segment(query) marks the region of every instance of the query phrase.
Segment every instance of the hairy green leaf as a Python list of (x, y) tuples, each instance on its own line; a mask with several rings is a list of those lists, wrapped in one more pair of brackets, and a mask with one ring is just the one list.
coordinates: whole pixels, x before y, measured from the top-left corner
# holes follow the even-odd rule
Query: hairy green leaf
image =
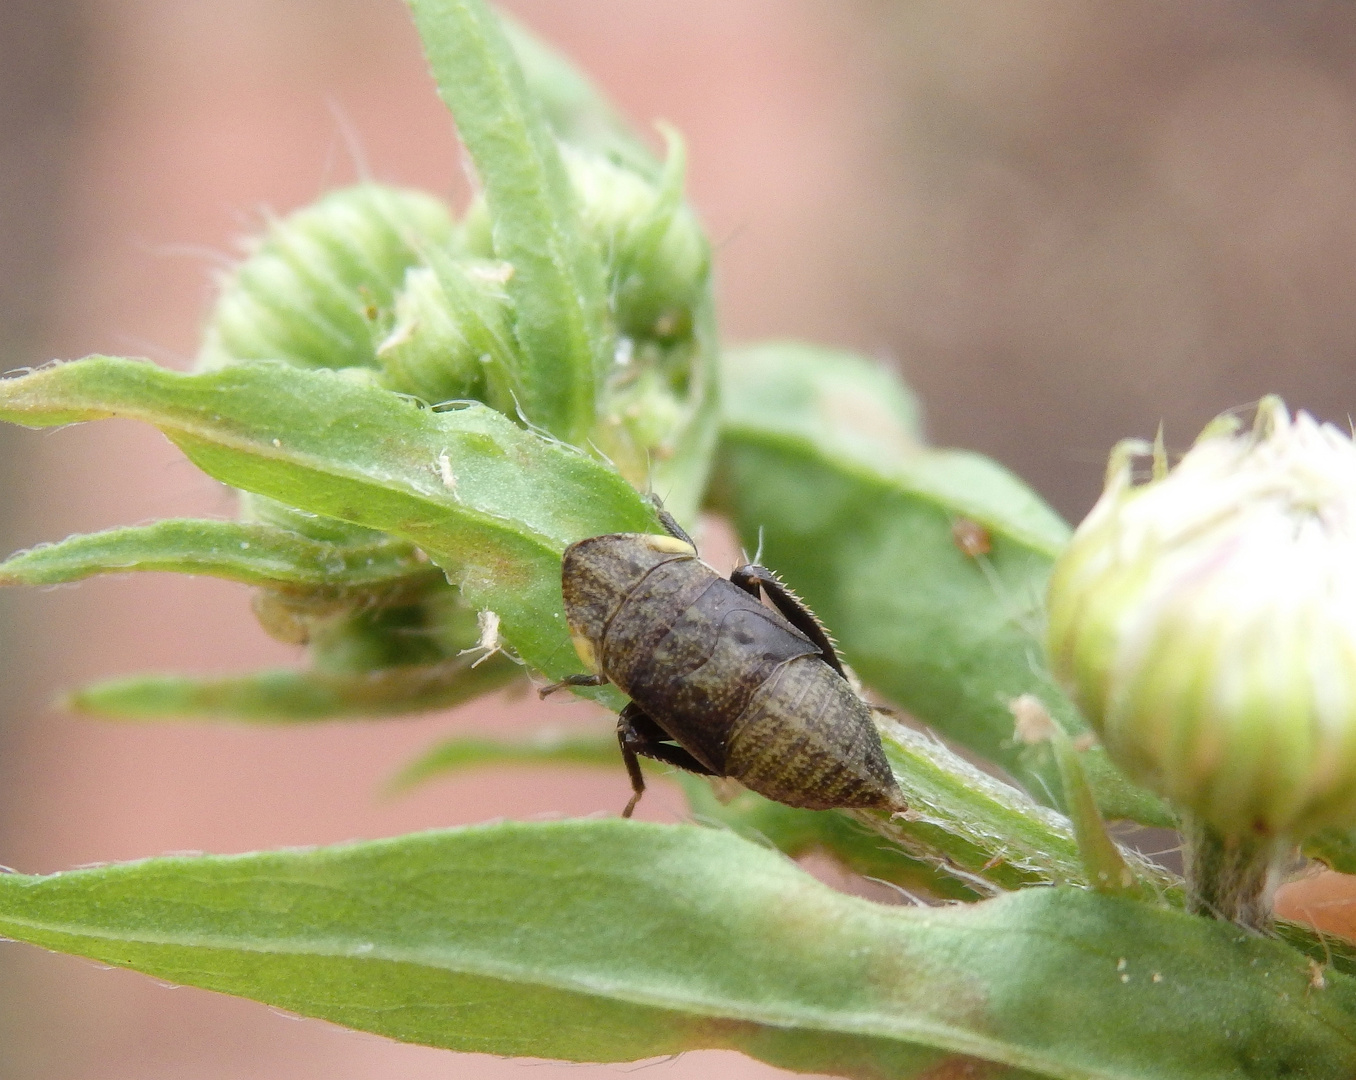
[(739, 786), (731, 790), (696, 775), (675, 771), (672, 776), (684, 790), (693, 818), (703, 824), (721, 826), (755, 842), (771, 846), (794, 858), (813, 853), (826, 853), (849, 870), (864, 877), (897, 886), (909, 894), (944, 900), (972, 900), (991, 893), (987, 887), (975, 888), (939, 862), (916, 857), (845, 812), (804, 810), (780, 804)]
[(285, 724), (350, 719), (358, 720), (411, 714), (455, 707), (525, 676), (522, 667), (497, 654), (476, 665), (474, 657), (459, 657), (433, 664), (389, 667), (361, 673), (343, 673), (319, 670), (276, 669), (243, 676), (208, 677), (145, 675), (120, 678), (88, 686), (68, 696), (65, 704), (78, 711), (121, 720), (200, 719), (262, 724)]
[(565, 626), (560, 588), (560, 555), (569, 542), (613, 531), (660, 531), (653, 508), (612, 471), (573, 448), (518, 427), (494, 410), (476, 404), (447, 413), (422, 409), (388, 392), (329, 371), (305, 371), (274, 364), (242, 364), (199, 375), (178, 374), (144, 362), (95, 356), (0, 382), (0, 419), (32, 426), (50, 426), (114, 415), (156, 425), (205, 472), (233, 486), (268, 496), (292, 507), (385, 531), (415, 544), (458, 583), (470, 608), (497, 612), (504, 640), (530, 665), (555, 679), (580, 669)]
[(453, 113), (461, 137), (475, 165), (492, 218), (495, 255), (514, 267), (506, 288), (514, 306), (514, 329), (522, 352), (516, 390), (525, 417), (569, 442), (582, 446), (594, 424), (596, 387), (611, 363), (615, 345), (608, 319), (604, 270), (599, 255), (583, 233), (572, 188), (540, 104), (531, 93), (497, 19), (481, 0), (411, 0), (411, 7), (440, 94)]
[[(727, 354), (722, 395), (724, 417), (714, 496), (716, 505), (730, 515), (749, 550), (764, 538), (764, 561), (800, 592), (838, 638), (844, 653), (862, 679), (950, 738), (1001, 765), (1044, 802), (1060, 803), (1058, 770), (1048, 745), (1028, 746), (1015, 739), (1009, 702), (1026, 693), (1037, 696), (1066, 731), (1079, 735), (1087, 726), (1046, 670), (1039, 638), (1045, 583), (1054, 557), (1067, 539), (1069, 529), (1031, 490), (999, 466), (975, 453), (925, 448), (916, 442), (907, 390), (885, 391), (880, 371), (802, 346), (772, 345)], [(1126, 782), (1098, 749), (1083, 758), (1104, 816), (1170, 827), (1173, 818), (1156, 798)]]
[(500, 21), (521, 67), (530, 93), (540, 104), (553, 133), (562, 141), (605, 156), (652, 180), (659, 179), (662, 167), (654, 154), (586, 75), (560, 54), (513, 19), (500, 12)]
[(76, 581), (99, 574), (139, 571), (163, 571), (212, 576), (257, 585), (311, 589), (334, 588), (369, 588), (441, 580), (443, 571), (430, 565), (410, 543), (386, 537), (362, 543), (340, 543), (315, 540), (268, 524), (172, 518), (146, 526), (129, 527), (76, 536), (16, 554), (0, 564), (0, 584), (44, 585)]
[(621, 762), (616, 737), (609, 733), (572, 734), (557, 728), (544, 728), (525, 739), (511, 739), (470, 736), (455, 736), (436, 744), (397, 774), (389, 785), (392, 791), (402, 791), (432, 779), (470, 769), (493, 765), (576, 765), (617, 768)]
[[(938, 862), (915, 858), (860, 822), (838, 812), (802, 810), (774, 802), (740, 786), (676, 770), (664, 770), (682, 787), (694, 818), (706, 824), (717, 824), (797, 858), (814, 851), (829, 854), (855, 873), (938, 898), (962, 900), (989, 894), (989, 889), (976, 891)], [(556, 728), (546, 728), (522, 740), (457, 735), (436, 745), (398, 774), (389, 786), (396, 792), (434, 778), (489, 765), (571, 765), (619, 769), (622, 763), (614, 733), (568, 734)], [(647, 762), (647, 769), (664, 768)]]
[(724, 832), (612, 820), (484, 826), (306, 852), (162, 859), (38, 878), (0, 874), (0, 932), (9, 937), (410, 1041), (462, 1050), (590, 1061), (623, 1061), (703, 1047), (731, 1047), (788, 1067), (863, 1077), (907, 1077), (964, 1070), (963, 1055), (1060, 1078), (1237, 1080), (1291, 1075), (1344, 1080), (1356, 1071), (1356, 982), (1331, 972), (1317, 989), (1308, 960), (1284, 945), (1179, 912), (1077, 889), (1032, 889), (984, 903), (935, 909), (885, 907), (833, 892), (778, 855)]
[[(801, 810), (775, 803), (727, 782), (720, 785), (730, 797), (722, 802), (706, 779), (679, 772), (673, 775), (683, 786), (693, 812), (703, 820), (717, 821), (747, 836), (759, 836), (793, 856), (820, 846), (857, 871), (947, 898), (963, 899), (1036, 884), (1088, 884), (1093, 881), (1081, 855), (1072, 822), (1014, 788), (981, 772), (930, 737), (889, 722), (881, 722), (881, 736), (899, 787), (910, 806), (906, 813)], [(396, 783), (412, 783), (442, 772), (501, 762), (569, 763), (618, 767), (621, 763), (615, 738), (611, 733), (567, 738), (550, 730), (529, 742), (458, 737), (441, 744), (411, 766)], [(1180, 902), (1180, 882), (1173, 874), (1132, 852), (1117, 850), (1150, 895)]]

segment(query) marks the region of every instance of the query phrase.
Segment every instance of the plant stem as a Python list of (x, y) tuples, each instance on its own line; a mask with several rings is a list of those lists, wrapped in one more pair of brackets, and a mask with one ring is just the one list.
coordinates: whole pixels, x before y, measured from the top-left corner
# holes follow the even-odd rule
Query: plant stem
[(1202, 821), (1184, 815), (1182, 830), (1188, 910), (1263, 932), (1271, 930), (1273, 919), (1273, 898), (1283, 863), (1295, 853), (1289, 841), (1274, 837), (1224, 836)]
[[(1042, 884), (1092, 884), (1098, 869), (1087, 865), (1072, 822), (1063, 815), (1037, 803), (1020, 790), (981, 771), (941, 744), (937, 739), (881, 717), (877, 720), (886, 754), (910, 808), (904, 815), (891, 815), (876, 811), (847, 812), (914, 858), (937, 867), (983, 894)], [(1175, 874), (1124, 848), (1117, 853), (1132, 882), (1141, 883), (1150, 894), (1175, 902), (1181, 885)], [(1113, 876), (1120, 882), (1119, 866)], [(1099, 863), (1111, 857), (1106, 851)]]

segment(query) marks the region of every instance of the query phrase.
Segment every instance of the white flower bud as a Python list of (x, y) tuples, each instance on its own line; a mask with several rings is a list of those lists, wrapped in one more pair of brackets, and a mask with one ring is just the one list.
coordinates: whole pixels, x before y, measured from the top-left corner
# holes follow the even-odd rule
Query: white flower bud
[(1049, 587), (1048, 647), (1052, 668), (1069, 686), (1114, 760), (1132, 777), (1205, 820), (1222, 835), (1301, 836), (1320, 827), (1356, 824), (1356, 447), (1346, 434), (1301, 412), (1293, 421), (1278, 398), (1261, 402), (1252, 432), (1216, 420), (1170, 473), (1158, 450), (1153, 479), (1136, 485), (1131, 470), (1145, 443), (1122, 444), (1111, 456), (1105, 492), (1057, 563)]

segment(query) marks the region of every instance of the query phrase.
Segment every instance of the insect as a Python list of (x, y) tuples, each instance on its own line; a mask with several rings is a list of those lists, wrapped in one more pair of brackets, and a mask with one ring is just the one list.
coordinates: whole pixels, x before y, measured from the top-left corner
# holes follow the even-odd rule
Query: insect
[[(590, 673), (571, 676), (540, 691), (542, 697), (564, 686), (615, 684), (632, 699), (618, 717), (617, 736), (634, 794), (621, 816), (629, 817), (646, 788), (637, 756), (643, 756), (699, 774), (734, 778), (758, 793), (791, 806), (813, 809), (840, 807), (905, 808), (867, 704), (854, 691), (826, 631), (811, 611), (767, 569), (757, 564), (740, 565), (727, 580), (701, 560), (691, 539), (662, 508), (658, 515), (668, 535), (609, 534), (578, 541), (563, 553), (562, 584), (566, 615), (576, 650)], [(760, 602), (764, 591), (776, 610)]]
[(976, 558), (989, 554), (992, 548), (992, 536), (982, 524), (967, 518), (956, 518), (952, 526), (953, 541), (958, 549), (969, 558)]

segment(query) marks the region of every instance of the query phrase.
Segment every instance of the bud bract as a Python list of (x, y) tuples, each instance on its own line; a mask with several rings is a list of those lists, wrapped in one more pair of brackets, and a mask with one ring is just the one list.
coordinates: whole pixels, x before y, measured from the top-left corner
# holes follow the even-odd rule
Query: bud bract
[(1261, 402), (1253, 430), (1241, 431), (1225, 417), (1211, 425), (1172, 471), (1155, 447), (1153, 478), (1137, 484), (1132, 469), (1149, 447), (1142, 443), (1121, 444), (1111, 458), (1105, 492), (1056, 564), (1049, 588), (1048, 650), (1053, 670), (1070, 688), (1114, 760), (1131, 776), (1207, 822), (1222, 835), (1301, 836), (1321, 827), (1356, 823), (1356, 447), (1347, 435), (1302, 413), (1292, 420), (1278, 398)]

